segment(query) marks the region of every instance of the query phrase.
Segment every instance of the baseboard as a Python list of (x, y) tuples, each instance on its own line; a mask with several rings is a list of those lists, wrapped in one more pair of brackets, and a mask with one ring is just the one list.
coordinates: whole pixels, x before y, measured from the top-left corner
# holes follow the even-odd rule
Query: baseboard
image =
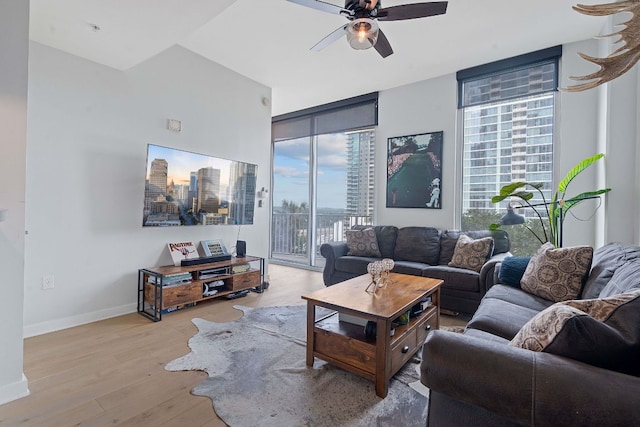
[(24, 325), (23, 332), (25, 338), (31, 337), (86, 324), (110, 318), (132, 313), (137, 312), (137, 304), (133, 303), (120, 306), (74, 316), (59, 319), (55, 319), (31, 325)]
[(23, 373), (21, 381), (20, 381), (5, 385), (0, 387), (0, 405), (28, 396), (30, 392), (28, 388), (28, 381), (25, 375)]

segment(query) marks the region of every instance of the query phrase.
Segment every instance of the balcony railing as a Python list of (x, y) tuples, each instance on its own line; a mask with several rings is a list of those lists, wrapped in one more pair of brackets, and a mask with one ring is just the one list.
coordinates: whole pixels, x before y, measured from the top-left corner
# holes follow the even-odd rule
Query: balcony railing
[[(308, 241), (309, 231), (309, 212), (295, 213), (289, 213), (273, 212), (272, 217), (271, 257), (288, 261), (309, 264), (309, 245)], [(356, 225), (372, 225), (372, 218), (368, 216), (355, 216), (344, 213), (321, 213), (316, 215), (315, 251), (317, 256), (320, 257), (319, 250), (321, 243), (345, 240), (345, 231)]]

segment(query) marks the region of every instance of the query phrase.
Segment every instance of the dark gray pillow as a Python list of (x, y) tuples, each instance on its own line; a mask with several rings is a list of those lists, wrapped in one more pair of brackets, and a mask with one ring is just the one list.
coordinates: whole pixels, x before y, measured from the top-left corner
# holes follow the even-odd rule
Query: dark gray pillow
[(599, 298), (604, 298), (637, 289), (640, 289), (640, 260), (631, 260), (619, 266), (613, 273), (609, 281), (599, 294)]
[(640, 327), (640, 289), (608, 298), (566, 301), (554, 304), (541, 312), (524, 325), (508, 345), (516, 347), (556, 354), (596, 366), (637, 376), (640, 375)]
[(582, 295), (582, 299), (598, 298), (602, 291), (618, 268), (628, 262), (640, 258), (640, 247), (623, 245), (619, 243), (610, 243), (599, 248), (594, 251), (592, 265), (590, 273), (583, 288)]
[(395, 247), (394, 260), (399, 261), (409, 261), (426, 263), (432, 265), (437, 265), (439, 257), (440, 247), (440, 230), (432, 227), (403, 227), (398, 230), (398, 236)]

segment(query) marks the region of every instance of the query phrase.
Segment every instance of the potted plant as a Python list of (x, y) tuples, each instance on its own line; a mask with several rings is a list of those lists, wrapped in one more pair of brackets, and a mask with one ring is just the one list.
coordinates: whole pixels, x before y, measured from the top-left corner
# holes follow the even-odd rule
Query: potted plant
[[(520, 199), (524, 203), (523, 207), (529, 207), (535, 212), (542, 226), (544, 237), (540, 236), (526, 224), (525, 225), (541, 243), (550, 242), (556, 247), (562, 247), (562, 231), (564, 219), (570, 209), (586, 200), (597, 198), (612, 190), (608, 188), (584, 192), (570, 198), (566, 198), (567, 188), (574, 178), (593, 163), (605, 156), (601, 153), (594, 156), (584, 159), (571, 169), (560, 182), (550, 201), (547, 201), (542, 190), (543, 183), (531, 183), (523, 181), (511, 183), (502, 187), (499, 195), (492, 197), (492, 203), (499, 203), (508, 198)], [(544, 203), (534, 204), (529, 203), (535, 193), (524, 188), (530, 187), (539, 192)], [(549, 221), (549, 232), (545, 224), (542, 214), (535, 208), (543, 206)], [(503, 224), (491, 224), (489, 228), (493, 230), (497, 229)], [(510, 204), (508, 209), (512, 209)]]

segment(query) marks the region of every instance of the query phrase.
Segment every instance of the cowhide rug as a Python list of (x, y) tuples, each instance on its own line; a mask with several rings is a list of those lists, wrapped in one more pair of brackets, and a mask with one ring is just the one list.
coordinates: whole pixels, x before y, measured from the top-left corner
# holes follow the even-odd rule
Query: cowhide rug
[[(200, 331), (189, 340), (190, 353), (169, 363), (165, 368), (170, 371), (199, 370), (206, 371), (210, 377), (192, 390), (192, 394), (210, 397), (217, 415), (228, 425), (241, 427), (260, 426), (426, 426), (428, 388), (419, 383), (419, 364), (411, 361), (391, 380), (388, 396), (383, 399), (377, 396), (372, 382), (316, 359), (313, 367), (307, 367), (305, 361), (306, 305), (294, 306), (254, 308), (234, 306), (244, 312), (244, 316), (235, 322), (217, 323), (197, 318), (192, 321)], [(318, 317), (329, 312), (322, 309), (316, 309)]]

